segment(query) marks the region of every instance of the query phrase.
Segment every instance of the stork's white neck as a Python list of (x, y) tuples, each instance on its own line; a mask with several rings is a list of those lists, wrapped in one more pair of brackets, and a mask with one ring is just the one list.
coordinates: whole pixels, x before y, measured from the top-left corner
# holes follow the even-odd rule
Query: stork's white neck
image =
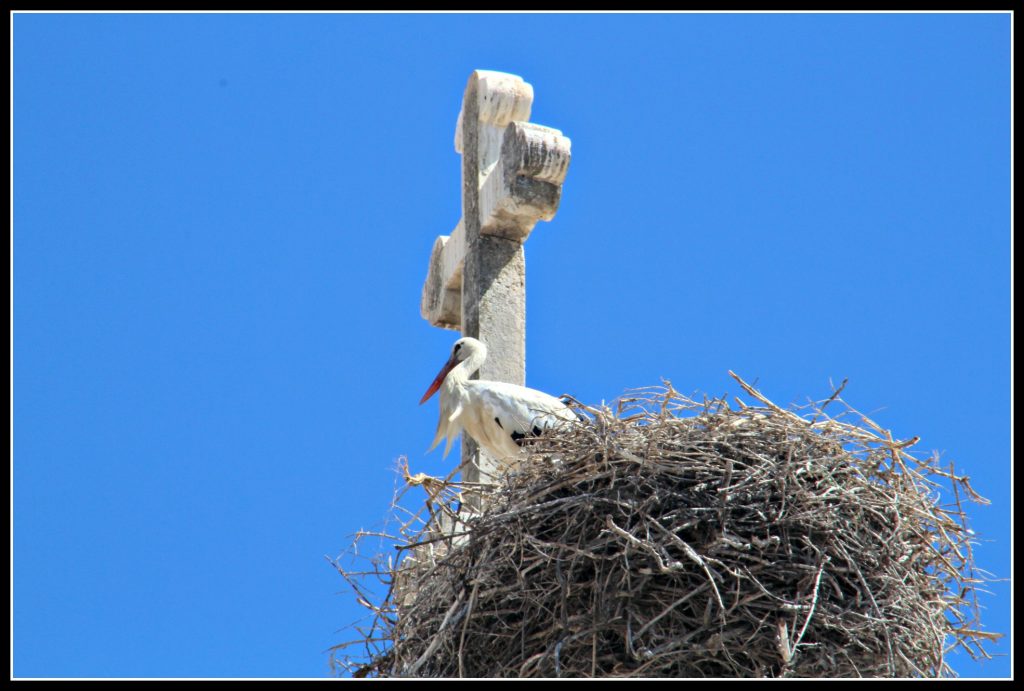
[(468, 356), (451, 370), (446, 377), (444, 382), (445, 388), (464, 385), (474, 373), (478, 371), (486, 359), (486, 350), (475, 348), (470, 350)]

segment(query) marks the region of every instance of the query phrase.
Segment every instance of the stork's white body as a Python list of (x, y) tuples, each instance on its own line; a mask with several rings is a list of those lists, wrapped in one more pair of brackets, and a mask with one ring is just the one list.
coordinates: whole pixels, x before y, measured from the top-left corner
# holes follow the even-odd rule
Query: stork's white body
[(444, 455), (448, 456), (452, 441), (461, 431), (465, 431), (482, 449), (495, 459), (507, 466), (523, 453), (519, 443), (524, 437), (537, 436), (555, 427), (577, 420), (576, 415), (559, 399), (537, 390), (509, 383), (468, 379), (475, 373), (486, 358), (486, 347), (479, 341), (468, 337), (459, 340), (454, 346), (452, 355), (423, 399), (424, 401), (440, 387), (440, 416), (435, 437), (429, 450), (435, 448), (442, 438), (447, 439)]

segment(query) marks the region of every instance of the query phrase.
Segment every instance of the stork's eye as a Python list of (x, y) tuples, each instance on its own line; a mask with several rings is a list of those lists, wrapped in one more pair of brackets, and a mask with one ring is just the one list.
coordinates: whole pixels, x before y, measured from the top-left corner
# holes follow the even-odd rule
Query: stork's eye
[(454, 351), (452, 351), (457, 353), (461, 347), (462, 344), (460, 343), (456, 343), (454, 347)]

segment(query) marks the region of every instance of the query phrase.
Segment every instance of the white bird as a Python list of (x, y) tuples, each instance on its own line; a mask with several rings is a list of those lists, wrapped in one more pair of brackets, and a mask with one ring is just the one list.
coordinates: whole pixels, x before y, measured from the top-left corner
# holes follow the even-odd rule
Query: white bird
[(471, 337), (463, 337), (455, 343), (450, 357), (422, 398), (421, 405), (440, 389), (440, 415), (436, 435), (428, 451), (433, 450), (442, 438), (447, 438), (444, 456), (448, 455), (454, 437), (463, 430), (494, 459), (507, 462), (520, 455), (522, 439), (528, 436), (538, 436), (548, 430), (579, 418), (561, 400), (538, 390), (503, 382), (470, 379), (486, 359), (487, 349), (484, 343)]

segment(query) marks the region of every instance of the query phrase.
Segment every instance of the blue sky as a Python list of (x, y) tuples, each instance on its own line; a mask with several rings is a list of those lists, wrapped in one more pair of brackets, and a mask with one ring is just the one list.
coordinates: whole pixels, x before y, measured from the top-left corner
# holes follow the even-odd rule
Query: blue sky
[[(920, 449), (954, 461), (992, 505), (970, 507), (979, 565), (1005, 580), (1010, 576), (1010, 17), (1006, 15), (103, 15), (19, 14), (14, 16), (13, 299), (14, 658), (15, 676), (329, 676), (327, 648), (354, 636), (344, 628), (363, 614), (324, 557), (341, 554), (356, 530), (382, 528), (396, 483), (396, 458), (408, 454), (413, 471), (445, 475), (458, 455), (425, 454), (436, 424), (436, 404), (416, 405), (456, 338), (419, 317), (419, 298), (433, 239), (452, 230), (460, 215), (460, 163), (451, 142), (466, 77), (477, 67), (518, 73), (535, 87), (532, 121), (560, 129), (572, 139), (573, 155), (558, 216), (539, 225), (527, 243), (527, 384), (595, 403), (668, 378), (683, 393), (739, 394), (726, 370), (734, 370), (780, 404), (825, 398), (832, 383), (850, 378), (843, 398), (903, 438), (921, 435)], [(982, 604), (987, 629), (1010, 634), (1010, 587), (1006, 580), (988, 585)], [(964, 676), (1009, 676), (1009, 635), (986, 664), (951, 658)]]

